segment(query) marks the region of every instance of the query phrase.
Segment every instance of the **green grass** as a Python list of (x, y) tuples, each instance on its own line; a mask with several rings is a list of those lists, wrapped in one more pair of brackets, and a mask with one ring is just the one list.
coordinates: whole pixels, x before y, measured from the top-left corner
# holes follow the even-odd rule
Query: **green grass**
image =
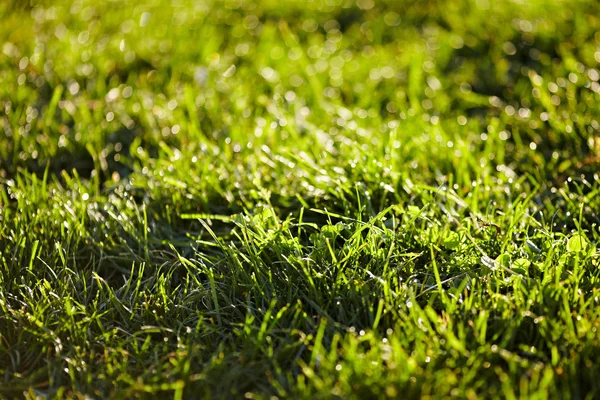
[(133, 398), (533, 398), (590, 399), (600, 397), (600, 255), (595, 248), (600, 239), (600, 3), (594, 0), (294, 1), (127, 1), (7, 1), (0, 8), (0, 398)]

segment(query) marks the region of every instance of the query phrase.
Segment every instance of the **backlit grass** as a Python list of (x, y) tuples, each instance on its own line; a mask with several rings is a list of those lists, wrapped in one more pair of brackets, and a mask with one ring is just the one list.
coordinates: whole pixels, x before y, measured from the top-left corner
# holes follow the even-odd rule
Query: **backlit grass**
[(600, 276), (598, 251), (600, 196), (600, 2), (567, 0), (495, 1), (481, 0), (407, 1), (153, 1), (7, 1), (0, 6), (0, 397), (185, 398), (594, 398), (600, 395)]

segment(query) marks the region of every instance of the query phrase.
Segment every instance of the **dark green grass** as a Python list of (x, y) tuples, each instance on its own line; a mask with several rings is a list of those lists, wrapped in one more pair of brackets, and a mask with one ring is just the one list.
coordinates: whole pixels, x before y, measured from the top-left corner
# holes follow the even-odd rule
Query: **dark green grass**
[(322, 1), (128, 2), (11, 2), (0, 3), (0, 397), (315, 398), (594, 398), (600, 396), (600, 276), (598, 252), (600, 136), (600, 4), (595, 1)]

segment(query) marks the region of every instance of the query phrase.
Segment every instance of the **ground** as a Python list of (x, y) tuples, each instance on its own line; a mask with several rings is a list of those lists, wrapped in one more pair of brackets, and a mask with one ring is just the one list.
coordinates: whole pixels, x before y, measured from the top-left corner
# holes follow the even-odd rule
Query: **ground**
[(0, 397), (183, 398), (595, 398), (600, 396), (600, 253), (595, 249), (600, 237), (600, 3), (592, 0), (460, 0), (189, 1), (6, 0), (0, 8)]

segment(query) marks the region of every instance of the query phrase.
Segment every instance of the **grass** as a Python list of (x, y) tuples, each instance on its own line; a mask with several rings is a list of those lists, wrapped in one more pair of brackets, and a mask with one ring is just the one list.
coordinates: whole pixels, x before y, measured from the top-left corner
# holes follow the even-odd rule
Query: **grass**
[(188, 398), (595, 398), (600, 396), (600, 277), (598, 244), (600, 199), (600, 3), (593, 1), (515, 1), (459, 0), (437, 1), (230, 1), (64, 2), (8, 0), (0, 9), (0, 398), (129, 398), (133, 397)]

